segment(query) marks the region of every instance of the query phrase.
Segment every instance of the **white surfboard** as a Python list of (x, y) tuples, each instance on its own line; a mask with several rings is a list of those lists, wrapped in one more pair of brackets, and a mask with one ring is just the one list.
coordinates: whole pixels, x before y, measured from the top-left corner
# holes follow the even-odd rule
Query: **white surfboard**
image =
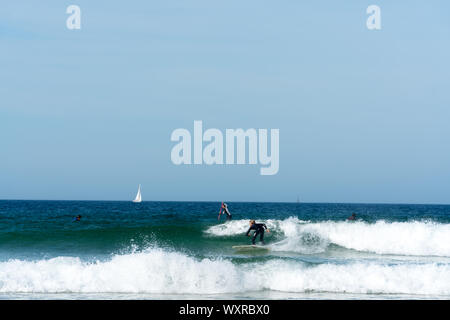
[(266, 246), (258, 245), (240, 245), (236, 246), (232, 246), (232, 248), (238, 251), (267, 251), (271, 250)]

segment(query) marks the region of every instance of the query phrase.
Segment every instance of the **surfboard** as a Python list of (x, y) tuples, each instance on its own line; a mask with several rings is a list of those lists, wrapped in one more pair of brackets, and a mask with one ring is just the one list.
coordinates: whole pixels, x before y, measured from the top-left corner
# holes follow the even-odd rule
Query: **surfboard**
[(236, 246), (232, 246), (232, 248), (238, 251), (269, 251), (269, 248), (265, 246), (259, 245), (240, 245)]

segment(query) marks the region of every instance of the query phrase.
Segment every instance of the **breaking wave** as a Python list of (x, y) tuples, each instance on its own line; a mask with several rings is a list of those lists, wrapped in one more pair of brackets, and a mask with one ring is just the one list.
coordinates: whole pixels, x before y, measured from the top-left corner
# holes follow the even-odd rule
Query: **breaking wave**
[[(351, 222), (345, 221), (341, 222), (329, 221), (311, 223), (293, 217), (283, 220), (269, 220), (263, 221), (273, 233), (280, 235), (281, 239), (275, 243), (271, 244), (273, 250), (288, 251), (306, 253), (316, 253), (325, 251), (331, 243), (348, 249), (371, 252), (378, 254), (388, 254), (422, 256), (435, 256), (450, 257), (450, 224), (445, 224), (427, 221), (397, 222), (388, 222), (381, 220), (374, 223), (368, 223), (359, 221)], [(212, 236), (229, 236), (242, 235), (248, 228), (248, 220), (238, 220), (210, 227), (205, 232)]]
[(299, 261), (271, 260), (259, 263), (234, 264), (230, 261), (222, 259), (200, 259), (181, 253), (153, 247), (142, 252), (114, 256), (107, 261), (85, 262), (75, 257), (61, 257), (34, 261), (12, 260), (0, 263), (0, 293), (154, 293), (167, 294), (214, 294), (269, 290), (287, 292), (377, 293), (400, 294), (421, 294), (450, 295), (450, 266), (446, 264), (427, 263), (423, 264), (403, 264), (391, 265), (375, 263), (326, 264), (312, 265)]

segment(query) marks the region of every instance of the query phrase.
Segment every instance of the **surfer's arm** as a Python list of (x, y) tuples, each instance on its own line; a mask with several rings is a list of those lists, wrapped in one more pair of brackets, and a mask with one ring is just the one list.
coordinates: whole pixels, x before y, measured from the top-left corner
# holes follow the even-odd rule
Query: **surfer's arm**
[(246, 236), (249, 236), (249, 234), (252, 229), (252, 227), (250, 227), (246, 233)]

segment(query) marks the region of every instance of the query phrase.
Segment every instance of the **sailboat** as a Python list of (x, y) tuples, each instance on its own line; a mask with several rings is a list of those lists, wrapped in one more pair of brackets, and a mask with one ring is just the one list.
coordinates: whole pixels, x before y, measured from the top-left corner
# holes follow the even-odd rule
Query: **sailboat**
[(133, 201), (134, 203), (138, 203), (142, 202), (141, 192), (140, 187), (140, 186), (139, 184), (138, 191), (136, 197)]

